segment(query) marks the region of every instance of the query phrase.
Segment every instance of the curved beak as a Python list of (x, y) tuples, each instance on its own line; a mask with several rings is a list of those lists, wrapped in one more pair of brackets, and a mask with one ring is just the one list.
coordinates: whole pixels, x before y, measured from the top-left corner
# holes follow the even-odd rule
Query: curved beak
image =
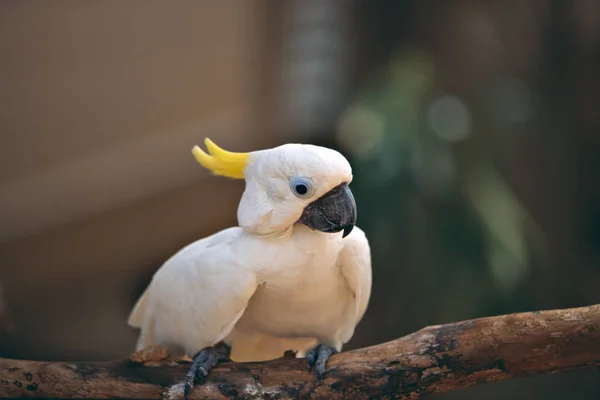
[(353, 195), (347, 184), (343, 183), (308, 205), (304, 210), (299, 222), (304, 224), (313, 229), (329, 233), (344, 232), (342, 237), (348, 236), (353, 229), (356, 223), (357, 211), (355, 200)]

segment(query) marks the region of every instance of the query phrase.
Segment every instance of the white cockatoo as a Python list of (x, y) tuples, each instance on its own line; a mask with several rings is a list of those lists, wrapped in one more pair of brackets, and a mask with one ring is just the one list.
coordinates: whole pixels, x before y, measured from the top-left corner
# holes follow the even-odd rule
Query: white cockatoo
[(185, 395), (187, 399), (195, 380), (202, 381), (218, 361), (229, 359), (239, 362), (268, 360), (281, 357), (288, 350), (296, 351), (298, 357), (306, 357), (310, 368), (315, 365), (318, 378), (322, 378), (329, 355), (340, 351), (353, 335), (355, 328), (365, 313), (371, 292), (371, 260), (369, 243), (363, 231), (355, 226), (357, 214), (355, 200), (348, 186), (353, 177), (350, 163), (337, 151), (313, 145), (287, 144), (275, 148), (245, 153), (227, 152), (206, 138), (207, 154), (196, 145), (192, 152), (199, 163), (217, 175), (245, 180), (245, 187), (237, 212), (239, 226), (226, 229), (188, 245), (171, 257), (154, 275), (151, 282), (132, 310), (128, 324), (141, 329), (137, 345), (138, 351), (154, 344), (180, 350), (194, 359), (185, 380)]

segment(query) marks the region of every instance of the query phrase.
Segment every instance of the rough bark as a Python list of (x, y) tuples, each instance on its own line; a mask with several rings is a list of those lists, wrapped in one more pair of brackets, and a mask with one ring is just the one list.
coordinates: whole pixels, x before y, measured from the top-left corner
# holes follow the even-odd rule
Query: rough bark
[[(582, 368), (598, 368), (600, 364), (600, 305), (580, 308), (512, 314), (428, 327), (402, 338), (378, 345), (332, 356), (322, 383), (317, 381), (313, 373), (307, 372), (304, 359), (284, 358), (264, 363), (225, 363), (213, 370), (207, 382), (194, 388), (191, 399), (268, 399), (323, 398), (330, 399), (415, 398), (422, 394), (448, 391), (481, 383), (539, 374), (547, 374)], [(112, 363), (92, 362), (49, 362), (0, 359), (0, 397), (150, 398), (181, 398), (181, 380), (190, 364), (169, 359), (164, 349), (154, 349), (148, 353), (135, 355), (125, 361)]]

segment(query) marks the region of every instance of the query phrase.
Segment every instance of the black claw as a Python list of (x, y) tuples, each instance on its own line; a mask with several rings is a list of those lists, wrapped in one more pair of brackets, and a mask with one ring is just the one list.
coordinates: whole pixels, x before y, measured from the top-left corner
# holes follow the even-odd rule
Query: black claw
[(231, 361), (230, 356), (231, 350), (231, 346), (223, 342), (220, 342), (214, 346), (213, 347), (213, 352), (217, 357), (217, 362), (222, 362)]
[(185, 379), (184, 380), (184, 399), (187, 400), (189, 397), (189, 395), (194, 384), (194, 381), (196, 372), (193, 366), (192, 366), (186, 375)]
[(311, 350), (307, 353), (308, 369), (310, 370), (316, 364), (316, 370), (317, 378), (321, 380), (325, 372), (325, 368), (328, 360), (331, 355), (337, 353), (337, 351), (334, 347), (324, 344), (320, 344), (315, 348)]
[(220, 362), (229, 360), (230, 348), (227, 344), (219, 344), (214, 347), (210, 347), (203, 349), (197, 353), (193, 360), (192, 364), (184, 380), (184, 399), (188, 400), (190, 392), (194, 386), (195, 382), (199, 383), (203, 383), (205, 379), (213, 368)]
[(321, 346), (319, 349), (317, 362), (316, 365), (317, 379), (322, 379), (325, 369), (326, 363), (331, 355), (335, 349), (328, 346)]
[(308, 369), (309, 370), (314, 366), (317, 360), (317, 353), (318, 345), (317, 347), (311, 350), (307, 353)]

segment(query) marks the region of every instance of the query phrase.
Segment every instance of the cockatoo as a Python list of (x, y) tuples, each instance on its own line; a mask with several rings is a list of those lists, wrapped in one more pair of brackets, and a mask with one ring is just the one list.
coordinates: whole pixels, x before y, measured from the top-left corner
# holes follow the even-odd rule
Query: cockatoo
[(297, 357), (306, 357), (310, 368), (315, 366), (318, 379), (323, 376), (329, 356), (340, 351), (351, 338), (368, 305), (372, 283), (370, 247), (364, 232), (355, 226), (357, 215), (355, 200), (348, 186), (352, 180), (352, 170), (348, 161), (338, 152), (324, 147), (302, 144), (286, 144), (278, 147), (246, 153), (235, 153), (223, 150), (207, 138), (205, 142), (208, 154), (195, 145), (192, 152), (198, 162), (217, 175), (245, 180), (245, 188), (237, 210), (238, 226), (229, 228), (187, 245), (164, 263), (135, 305), (128, 320), (129, 325), (141, 329), (136, 349), (141, 350), (153, 344), (180, 350), (194, 359), (184, 381), (184, 396), (188, 397), (195, 381), (202, 382), (216, 363), (229, 359), (238, 362), (263, 361), (281, 357), (288, 350), (297, 351)]

